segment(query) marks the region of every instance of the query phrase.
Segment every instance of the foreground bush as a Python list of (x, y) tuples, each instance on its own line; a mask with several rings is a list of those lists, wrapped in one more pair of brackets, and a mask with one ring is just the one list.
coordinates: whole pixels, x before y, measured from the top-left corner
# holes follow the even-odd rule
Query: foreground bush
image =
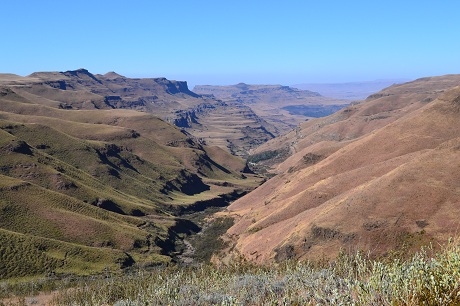
[[(55, 278), (48, 288), (71, 288), (59, 290), (53, 301), (57, 305), (115, 305), (119, 306), (156, 305), (460, 305), (460, 247), (452, 242), (444, 251), (435, 254), (432, 249), (424, 249), (407, 260), (398, 259), (377, 261), (369, 258), (360, 253), (352, 255), (341, 254), (335, 261), (319, 263), (299, 262), (287, 262), (273, 266), (256, 266), (242, 262), (232, 265), (219, 267), (208, 265), (203, 265), (196, 267), (160, 267), (153, 271), (143, 271), (122, 275), (109, 275), (73, 280), (66, 285), (64, 279), (58, 285)], [(2, 283), (3, 296), (14, 287), (17, 294), (25, 294), (19, 288), (30, 288), (30, 283), (8, 287), (6, 283)], [(34, 282), (34, 287), (46, 288), (46, 281)]]
[(71, 289), (60, 292), (54, 301), (58, 305), (193, 305), (460, 305), (460, 248), (456, 245), (450, 245), (446, 250), (431, 257), (432, 250), (423, 250), (408, 260), (374, 261), (358, 253), (352, 256), (342, 254), (336, 261), (325, 264), (316, 264), (301, 262), (290, 262), (270, 267), (263, 267), (240, 263), (232, 266), (216, 267), (205, 265), (198, 267), (181, 268), (177, 267), (159, 269), (152, 272), (139, 272), (128, 275), (97, 280), (77, 289)]

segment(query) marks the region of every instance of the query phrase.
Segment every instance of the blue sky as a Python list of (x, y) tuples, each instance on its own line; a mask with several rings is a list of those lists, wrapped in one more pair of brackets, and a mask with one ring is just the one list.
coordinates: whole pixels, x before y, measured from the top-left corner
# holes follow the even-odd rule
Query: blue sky
[(95, 74), (113, 71), (131, 77), (162, 77), (188, 81), (192, 86), (198, 84), (271, 83), (284, 84), (359, 81), (381, 79), (414, 78), (460, 72), (460, 0), (428, 1), (337, 1), (286, 0), (282, 1), (155, 1), (82, 0), (76, 1), (16, 0), (2, 2), (0, 60), (0, 71), (25, 75), (38, 71), (62, 71), (80, 68), (86, 68)]

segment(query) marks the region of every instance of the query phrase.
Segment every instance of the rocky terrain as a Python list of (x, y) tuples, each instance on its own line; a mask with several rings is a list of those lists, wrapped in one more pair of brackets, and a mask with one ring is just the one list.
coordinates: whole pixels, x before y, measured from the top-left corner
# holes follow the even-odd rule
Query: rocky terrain
[[(430, 242), (440, 246), (456, 233), (460, 199), (458, 184), (459, 147), (460, 75), (425, 78), (387, 88), (324, 118), (309, 118), (283, 136), (275, 137), (281, 131), (251, 109), (273, 104), (275, 108), (295, 105), (288, 101), (278, 103), (273, 92), (284, 91), (326, 101), (319, 94), (271, 86), (248, 87), (239, 83), (250, 93), (241, 94), (228, 87), (229, 97), (219, 100), (212, 95), (190, 92), (185, 83), (160, 79), (128, 79), (113, 73), (94, 75), (82, 69), (76, 71), (37, 73), (24, 77), (8, 74), (0, 74), (0, 260), (9, 264), (0, 268), (1, 277), (36, 275), (46, 273), (68, 273), (85, 274), (133, 266), (146, 267), (175, 260), (192, 261), (194, 250), (205, 258), (211, 257), (215, 247), (224, 247), (225, 243), (213, 236), (211, 232), (222, 233), (228, 247), (212, 260), (223, 261), (241, 257), (259, 264), (293, 258), (313, 259), (336, 256), (341, 251), (367, 250), (372, 256), (390, 256), (395, 252), (410, 252)], [(247, 159), (252, 168), (266, 171), (272, 178), (250, 193), (261, 182), (261, 178), (251, 174), (246, 161), (229, 153), (246, 156), (249, 150), (253, 153)], [(207, 214), (233, 202), (230, 206), (208, 220)], [(202, 230), (202, 234), (189, 239), (190, 235)]]
[[(156, 93), (165, 97), (157, 100), (174, 99), (181, 102), (196, 101), (196, 105), (203, 105), (203, 100), (187, 90), (183, 83), (171, 82), (164, 79), (132, 80), (123, 89), (107, 80), (116, 75), (96, 76), (82, 70), (62, 73), (37, 73), (25, 78), (12, 75), (0, 75), (0, 263), (0, 278), (61, 273), (87, 274), (131, 266), (149, 266), (168, 262), (181, 253), (180, 243), (187, 235), (201, 230), (200, 225), (184, 217), (184, 213), (198, 212), (212, 206), (222, 206), (258, 185), (259, 178), (246, 173), (246, 162), (215, 146), (207, 146), (185, 131), (147, 112), (154, 103), (140, 101), (157, 86)], [(122, 109), (126, 107), (145, 110)], [(107, 96), (109, 88), (113, 94)], [(117, 95), (125, 90), (125, 95)]]
[(195, 86), (193, 90), (194, 92), (205, 95), (211, 95), (228, 103), (235, 103), (247, 106), (254, 110), (255, 114), (276, 128), (275, 135), (279, 136), (291, 130), (298, 124), (310, 118), (326, 116), (346, 106), (350, 101), (329, 98), (322, 96), (318, 93), (307, 90), (301, 90), (287, 86), (275, 85), (251, 85), (243, 83), (229, 86), (219, 86), (203, 85)]
[[(49, 101), (58, 101), (57, 106), (63, 109), (83, 110), (98, 109), (129, 109), (148, 112), (192, 133), (197, 137), (203, 137), (207, 144), (220, 146), (224, 149), (235, 154), (246, 155), (248, 150), (261, 143), (273, 138), (276, 133), (276, 129), (255, 114), (252, 109), (246, 106), (223, 102), (212, 97), (199, 95), (189, 90), (186, 82), (168, 80), (164, 78), (128, 78), (111, 71), (104, 75), (94, 75), (84, 68), (73, 71), (59, 72), (37, 72), (25, 77), (8, 74), (0, 75), (0, 83), (9, 86), (14, 86), (18, 93), (31, 99), (38, 99), (43, 103), (55, 106), (56, 103)], [(222, 116), (227, 122), (224, 132), (220, 126)], [(213, 131), (211, 136), (207, 131)]]
[(346, 251), (366, 250), (374, 256), (388, 255), (394, 252), (408, 252), (430, 242), (444, 244), (448, 238), (457, 234), (460, 197), (458, 182), (460, 178), (458, 168), (459, 164), (460, 128), (459, 122), (460, 80), (459, 74), (419, 79), (405, 84), (391, 86), (371, 96), (364, 101), (350, 106), (328, 117), (309, 120), (290, 133), (260, 146), (252, 157), (253, 163), (264, 163), (277, 175), (249, 194), (233, 203), (224, 214), (235, 218), (236, 224), (228, 230), (226, 237), (232, 244), (229, 253), (223, 253), (223, 257), (242, 256), (258, 263), (263, 263), (291, 258), (316, 258), (336, 256), (341, 248)]

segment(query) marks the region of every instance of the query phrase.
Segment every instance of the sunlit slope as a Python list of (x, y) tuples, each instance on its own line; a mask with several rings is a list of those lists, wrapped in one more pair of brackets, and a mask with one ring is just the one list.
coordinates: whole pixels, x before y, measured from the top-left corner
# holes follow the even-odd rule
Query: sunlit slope
[[(252, 154), (257, 155), (266, 152), (273, 152), (268, 156), (275, 156), (260, 163), (274, 167), (274, 172), (281, 172), (301, 168), (315, 160), (323, 159), (344, 146), (375, 130), (379, 129), (428, 104), (449, 89), (460, 84), (460, 75), (447, 75), (443, 76), (419, 79), (412, 82), (391, 86), (371, 96), (366, 100), (358, 104), (354, 104), (328, 117), (310, 120), (300, 125), (290, 133), (272, 140), (260, 146)], [(303, 159), (306, 154), (310, 154), (310, 158)], [(291, 156), (290, 160), (280, 164), (285, 160)]]
[[(458, 165), (460, 160), (458, 148), (460, 144), (460, 127), (459, 123), (460, 87), (439, 90), (433, 89), (436, 78), (419, 81), (408, 85), (433, 92), (437, 97), (432, 100), (416, 92), (397, 92), (400, 88), (390, 88), (382, 92), (381, 96), (344, 110), (344, 115), (377, 109), (396, 117), (381, 126), (367, 126), (357, 117), (351, 121), (343, 120), (336, 132), (351, 136), (347, 139), (314, 141), (310, 138), (311, 146), (295, 144), (299, 151), (277, 167), (280, 174), (251, 193), (232, 204), (227, 212), (239, 221), (228, 231), (228, 238), (234, 242), (234, 252), (257, 262), (295, 257), (309, 257), (334, 256), (342, 248), (349, 250), (363, 249), (371, 251), (375, 255), (381, 255), (404, 247), (409, 249), (431, 241), (443, 242), (457, 231), (460, 198)], [(329, 135), (325, 131), (334, 127), (333, 116), (315, 121), (318, 132), (314, 135), (305, 133), (305, 138)], [(458, 83), (458, 76), (449, 76), (440, 80)], [(425, 82), (431, 82), (432, 88), (421, 86)], [(346, 133), (351, 131), (361, 131), (359, 135)], [(407, 99), (406, 94), (412, 95), (414, 100)], [(423, 101), (417, 101), (417, 97), (422, 97)], [(362, 126), (354, 130), (358, 123)]]
[(200, 125), (196, 125), (189, 130), (192, 134), (202, 139), (208, 146), (218, 146), (222, 148), (226, 148), (235, 155), (240, 156), (246, 156), (250, 150), (267, 141), (274, 138), (277, 132), (275, 128), (257, 116), (252, 109), (247, 106), (235, 103), (226, 103), (226, 107), (212, 109), (199, 116)]

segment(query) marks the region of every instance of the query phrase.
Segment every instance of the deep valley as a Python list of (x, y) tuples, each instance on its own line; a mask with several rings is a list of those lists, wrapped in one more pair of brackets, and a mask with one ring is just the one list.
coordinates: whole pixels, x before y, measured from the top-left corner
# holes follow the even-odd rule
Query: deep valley
[(369, 260), (395, 258), (408, 259), (424, 246), (431, 245), (434, 253), (444, 248), (451, 237), (456, 237), (460, 207), (459, 147), (460, 75), (429, 77), (390, 86), (362, 100), (353, 101), (328, 98), (311, 91), (275, 85), (196, 86), (192, 92), (185, 83), (162, 78), (130, 79), (113, 72), (101, 75), (80, 69), (75, 71), (34, 73), (26, 77), (7, 74), (0, 75), (0, 278), (18, 280), (32, 277), (52, 277), (81, 276), (153, 271), (159, 267), (172, 266), (193, 269), (203, 263), (221, 266), (244, 263), (241, 269), (255, 273), (251, 265), (282, 264), (289, 262), (329, 262), (365, 251)]

